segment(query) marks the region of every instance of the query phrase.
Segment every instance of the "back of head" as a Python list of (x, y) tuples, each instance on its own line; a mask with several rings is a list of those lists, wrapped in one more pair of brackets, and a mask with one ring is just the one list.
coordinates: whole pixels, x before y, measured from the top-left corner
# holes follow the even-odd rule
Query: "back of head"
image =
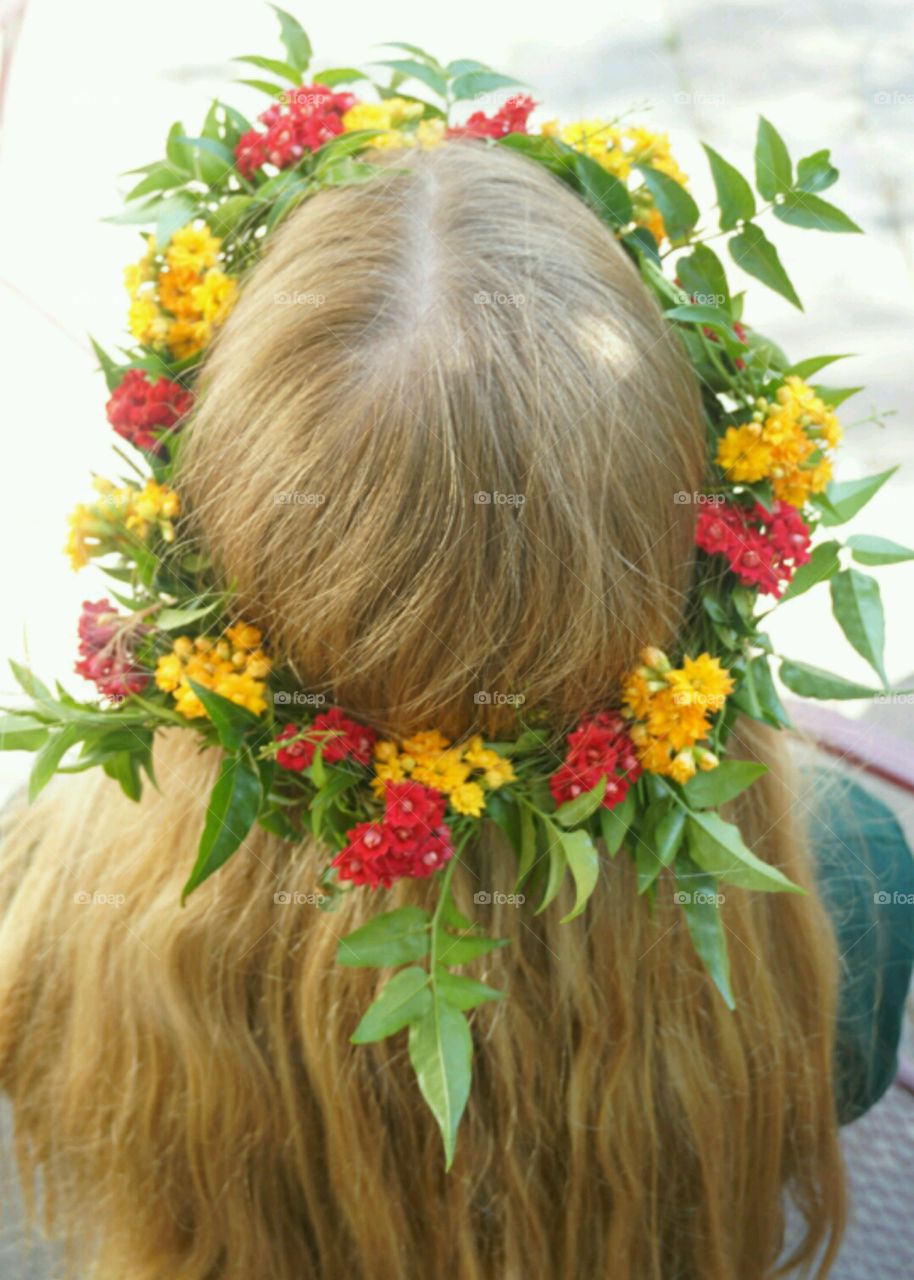
[[(830, 1085), (835, 963), (818, 899), (727, 891), (737, 1013), (725, 1009), (697, 958), (666, 883), (649, 913), (626, 857), (607, 865), (586, 916), (567, 924), (512, 906), (513, 863), (496, 831), (465, 851), (454, 883), (458, 902), (513, 944), (471, 967), (509, 998), (473, 1014), (477, 1074), (452, 1173), (444, 1175), (435, 1127), (422, 1108), (400, 1037), (355, 1050), (347, 1039), (379, 984), (375, 972), (332, 967), (337, 940), (367, 916), (366, 894), (348, 894), (338, 914), (317, 913), (310, 901), (318, 854), (258, 832), (180, 914), (173, 907), (196, 837), (213, 761), (166, 743), (157, 762), (164, 789), (135, 810), (106, 789), (60, 790), (24, 821), (6, 856), (23, 908), (2, 943), (8, 997), (0, 1034), (4, 1081), (15, 1097), (25, 1167), (44, 1166), (54, 1212), (79, 1246), (87, 1207), (102, 1204), (97, 1275), (192, 1280), (353, 1276), (359, 1280), (505, 1280), (610, 1275), (625, 1280), (757, 1280), (772, 1273), (783, 1235), (782, 1191), (789, 1185), (809, 1227), (800, 1255), (811, 1258), (841, 1222), (841, 1194)], [(695, 507), (675, 499), (701, 486), (706, 444), (699, 394), (685, 359), (620, 247), (594, 214), (548, 175), (506, 149), (459, 142), (393, 160), (368, 184), (322, 193), (293, 213), (268, 248), (208, 360), (202, 402), (182, 457), (183, 491), (220, 570), (298, 679), (384, 731), (497, 729), (522, 698), (558, 730), (618, 698), (620, 678), (643, 645), (671, 642), (686, 610)], [(775, 766), (740, 805), (739, 820), (756, 853), (809, 883), (768, 739), (737, 727), (745, 751)], [(60, 881), (124, 886), (121, 915), (101, 922), (49, 895)], [(427, 899), (424, 883), (398, 884), (390, 904)], [(52, 956), (37, 975), (29, 961), (37, 947)], [(41, 850), (72, 848), (66, 869)]]

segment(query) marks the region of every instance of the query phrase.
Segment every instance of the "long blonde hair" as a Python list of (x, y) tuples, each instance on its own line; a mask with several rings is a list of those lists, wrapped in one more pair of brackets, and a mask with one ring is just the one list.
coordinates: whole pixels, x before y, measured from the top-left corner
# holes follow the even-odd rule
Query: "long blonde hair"
[[(805, 1225), (794, 1259), (827, 1269), (843, 1224), (843, 1189), (831, 1084), (836, 968), (832, 931), (816, 894), (766, 896), (728, 888), (724, 910), (738, 1007), (729, 1013), (699, 963), (665, 877), (652, 912), (637, 895), (629, 857), (607, 862), (587, 914), (569, 925), (498, 898), (514, 890), (512, 859), (497, 830), (465, 852), (454, 883), (459, 904), (511, 943), (470, 969), (508, 995), (471, 1016), (476, 1047), (474, 1088), (450, 1175), (408, 1066), (403, 1036), (356, 1049), (347, 1040), (384, 975), (333, 966), (336, 942), (378, 906), (354, 891), (333, 915), (314, 909), (320, 851), (255, 830), (232, 861), (179, 908), (216, 762), (177, 736), (158, 746), (158, 790), (132, 806), (109, 781), (65, 780), (14, 822), (1, 863), (5, 918), (0, 935), (0, 1079), (14, 1101), (18, 1163), (27, 1188), (41, 1171), (50, 1225), (81, 1268), (100, 1280), (307, 1280), (427, 1280), (553, 1280), (566, 1276), (642, 1280), (759, 1280), (777, 1273), (788, 1192)], [(396, 160), (370, 184), (319, 194), (276, 233), (209, 359), (201, 403), (182, 461), (182, 494), (222, 573), (298, 679), (384, 731), (499, 729), (521, 696), (559, 729), (618, 696), (619, 677), (644, 643), (670, 644), (686, 608), (695, 505), (685, 500), (702, 482), (706, 442), (698, 392), (684, 357), (619, 246), (595, 215), (542, 170), (502, 149), (462, 142)], [(755, 851), (811, 890), (806, 852), (792, 821), (789, 790), (768, 733), (738, 724), (740, 749), (773, 769), (732, 808)], [(427, 885), (409, 883), (384, 895), (390, 904), (426, 900)]]

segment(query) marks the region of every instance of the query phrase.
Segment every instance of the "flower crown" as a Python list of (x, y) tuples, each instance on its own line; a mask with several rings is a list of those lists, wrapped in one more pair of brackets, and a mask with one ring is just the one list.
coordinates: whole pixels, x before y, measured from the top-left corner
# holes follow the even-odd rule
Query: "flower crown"
[[(214, 102), (197, 137), (176, 122), (168, 133), (165, 158), (143, 166), (117, 222), (152, 227), (141, 259), (126, 272), (132, 345), (116, 359), (94, 344), (109, 389), (107, 420), (135, 454), (119, 454), (131, 472), (116, 483), (96, 479), (94, 497), (72, 514), (67, 551), (76, 570), (95, 560), (116, 585), (109, 598), (83, 605), (76, 672), (96, 685), (100, 699), (81, 701), (12, 664), (31, 705), (11, 712), (0, 725), (2, 746), (38, 752), (28, 789), (33, 799), (54, 773), (101, 767), (134, 800), (151, 772), (154, 734), (180, 725), (223, 753), (185, 897), (233, 855), (255, 823), (285, 840), (316, 839), (329, 853), (319, 897), (328, 910), (356, 886), (388, 888), (403, 878), (439, 877), (438, 905), (383, 911), (339, 943), (339, 964), (397, 969), (352, 1032), (357, 1044), (408, 1031), (409, 1053), (420, 1088), (440, 1127), (449, 1166), (470, 1087), (472, 1042), (467, 1012), (502, 994), (459, 970), (502, 944), (457, 910), (449, 885), (461, 851), (486, 822), (498, 825), (517, 859), (517, 884), (545, 910), (571, 876), (576, 918), (621, 848), (635, 860), (638, 893), (651, 900), (662, 877), (672, 880), (694, 945), (727, 1006), (733, 1007), (719, 885), (761, 891), (802, 891), (755, 854), (718, 810), (766, 772), (763, 764), (725, 757), (730, 729), (738, 713), (778, 728), (790, 724), (771, 677), (772, 645), (762, 628), (771, 600), (792, 598), (829, 579), (834, 618), (881, 682), (872, 689), (779, 657), (780, 681), (797, 695), (831, 699), (869, 697), (886, 686), (879, 586), (859, 568), (911, 559), (914, 552), (874, 536), (811, 540), (852, 517), (892, 473), (835, 483), (831, 463), (842, 433), (834, 411), (853, 391), (807, 383), (837, 355), (790, 362), (777, 345), (751, 327), (710, 242), (723, 236), (739, 269), (801, 306), (760, 217), (830, 233), (860, 230), (821, 194), (839, 177), (826, 150), (793, 162), (772, 124), (759, 121), (754, 186), (716, 151), (705, 147), (717, 196), (717, 229), (706, 230), (665, 136), (615, 119), (528, 127), (535, 103), (510, 79), (471, 59), (442, 64), (411, 44), (381, 64), (386, 85), (351, 67), (309, 75), (311, 44), (296, 19), (278, 9), (285, 59), (241, 58), (272, 79), (245, 80), (271, 100), (253, 125), (229, 104)], [(261, 631), (240, 617), (202, 550), (183, 535), (180, 493), (172, 483), (202, 361), (270, 234), (295, 205), (323, 188), (370, 180), (378, 170), (365, 153), (437, 146), (455, 136), (518, 151), (575, 191), (616, 236), (681, 339), (701, 386), (710, 444), (707, 491), (678, 499), (700, 502), (691, 620), (671, 656), (649, 647), (624, 681), (619, 702), (570, 727), (561, 746), (536, 713), (521, 719), (513, 741), (449, 740), (433, 728), (402, 741), (385, 740), (316, 693), (304, 698), (290, 672), (276, 669)], [(453, 123), (460, 104), (501, 90), (513, 93), (496, 109)]]

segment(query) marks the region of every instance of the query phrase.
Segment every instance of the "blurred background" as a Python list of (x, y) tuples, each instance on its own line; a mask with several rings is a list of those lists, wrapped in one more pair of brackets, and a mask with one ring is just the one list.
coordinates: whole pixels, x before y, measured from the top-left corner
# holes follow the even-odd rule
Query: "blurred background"
[[(750, 172), (757, 114), (771, 118), (796, 157), (828, 146), (842, 175), (834, 199), (867, 233), (864, 237), (817, 234), (776, 224), (771, 232), (806, 308), (805, 317), (759, 284), (750, 283), (745, 318), (781, 343), (793, 360), (825, 352), (857, 353), (828, 373), (830, 382), (866, 387), (840, 410), (847, 434), (838, 461), (839, 479), (851, 479), (898, 465), (901, 472), (847, 528), (910, 544), (914, 535), (914, 292), (914, 9), (909, 0), (742, 0), (643, 0), (627, 6), (580, 0), (573, 6), (507, 6), (472, 0), (451, 6), (395, 0), (383, 6), (311, 6), (285, 0), (312, 35), (317, 66), (359, 65), (383, 56), (381, 41), (409, 39), (442, 58), (476, 57), (527, 82), (542, 106), (533, 121), (629, 112), (652, 128), (667, 130), (701, 208), (714, 199), (699, 137)], [(86, 335), (111, 348), (126, 339), (122, 267), (139, 255), (136, 229), (106, 225), (99, 219), (117, 211), (130, 181), (118, 175), (160, 154), (169, 122), (180, 118), (194, 135), (214, 94), (226, 97), (252, 117), (266, 104), (252, 89), (226, 84), (245, 73), (230, 58), (244, 52), (281, 56), (275, 15), (259, 0), (82, 0), (0, 0), (0, 110), (0, 322), (2, 326), (4, 451), (0, 529), (3, 563), (0, 655), (23, 658), (44, 678), (57, 674), (78, 690), (72, 670), (79, 603), (103, 595), (102, 577), (90, 568), (76, 577), (62, 554), (66, 514), (87, 492), (89, 471), (110, 469), (111, 432), (104, 415), (106, 392)], [(830, 618), (828, 590), (822, 585), (782, 610), (771, 629), (778, 650), (866, 684), (872, 675)], [(910, 624), (914, 618), (914, 562), (878, 570), (888, 618), (887, 670), (893, 685), (914, 687)], [(856, 750), (881, 749), (911, 771), (912, 697), (841, 706), (841, 715), (856, 722)], [(882, 1204), (912, 1185), (914, 1101), (885, 1119), (886, 1133), (905, 1134), (909, 1164), (886, 1163), (875, 1136), (854, 1155), (862, 1199), (883, 1169)], [(899, 1209), (884, 1229), (848, 1246), (837, 1275), (885, 1277), (914, 1275), (914, 1237), (893, 1245), (877, 1266), (873, 1249), (905, 1216)], [(26, 777), (27, 757), (0, 756), (0, 796)], [(4, 1277), (45, 1276), (44, 1261), (11, 1256)], [(895, 784), (887, 795), (911, 832), (911, 794)], [(0, 701), (16, 700), (5, 662), (0, 671)]]

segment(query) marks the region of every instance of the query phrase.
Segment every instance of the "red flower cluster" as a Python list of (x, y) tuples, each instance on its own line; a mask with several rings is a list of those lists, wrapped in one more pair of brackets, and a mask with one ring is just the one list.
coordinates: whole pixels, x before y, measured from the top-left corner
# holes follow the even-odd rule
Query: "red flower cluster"
[(581, 721), (575, 730), (567, 736), (567, 751), (564, 763), (549, 779), (549, 787), (558, 806), (594, 788), (604, 776), (607, 781), (602, 807), (612, 808), (624, 799), (630, 785), (640, 776), (641, 768), (625, 723), (617, 713), (599, 712), (595, 716)]
[(120, 615), (107, 599), (93, 603), (84, 601), (78, 627), (80, 660), (75, 665), (76, 673), (96, 683), (99, 692), (110, 698), (117, 699), (141, 692), (148, 682), (148, 675), (135, 665), (130, 644), (125, 633), (124, 622), (129, 620)]
[(177, 383), (164, 377), (151, 382), (144, 370), (130, 368), (105, 405), (108, 420), (116, 432), (135, 446), (150, 453), (161, 454), (166, 448), (156, 432), (174, 430), (189, 411), (193, 402), (192, 394)]
[(388, 782), (385, 791), (385, 812), (382, 822), (362, 822), (347, 832), (348, 845), (332, 860), (342, 879), (360, 885), (389, 887), (400, 878), (424, 878), (432, 875), (450, 859), (454, 852), (449, 826), (444, 823), (445, 797), (440, 793), (412, 780), (399, 783)]
[(447, 137), (500, 138), (512, 133), (526, 133), (528, 118), (537, 103), (528, 95), (517, 95), (510, 98), (490, 116), (481, 111), (477, 111), (470, 116), (464, 125), (450, 128), (447, 132)]
[[(277, 763), (282, 767), (299, 773), (311, 765), (318, 745), (323, 742), (322, 759), (329, 763), (337, 763), (345, 759), (352, 759), (363, 765), (369, 765), (376, 735), (372, 729), (346, 717), (339, 707), (335, 706), (316, 716), (306, 736), (279, 750), (276, 757)], [(277, 742), (293, 739), (302, 732), (299, 726), (288, 724), (277, 736)]]
[(336, 93), (329, 87), (316, 83), (291, 88), (257, 118), (264, 129), (253, 128), (242, 136), (236, 145), (235, 154), (237, 167), (242, 176), (248, 179), (265, 164), (269, 163), (282, 170), (298, 162), (306, 151), (315, 151), (324, 143), (343, 131), (342, 116), (357, 101), (352, 93)]
[(776, 501), (770, 513), (759, 503), (748, 509), (730, 504), (704, 508), (698, 518), (696, 530), (696, 544), (708, 554), (725, 556), (732, 570), (744, 585), (757, 585), (762, 592), (779, 597), (791, 580), (795, 568), (809, 561), (810, 532), (796, 508), (786, 502)]

